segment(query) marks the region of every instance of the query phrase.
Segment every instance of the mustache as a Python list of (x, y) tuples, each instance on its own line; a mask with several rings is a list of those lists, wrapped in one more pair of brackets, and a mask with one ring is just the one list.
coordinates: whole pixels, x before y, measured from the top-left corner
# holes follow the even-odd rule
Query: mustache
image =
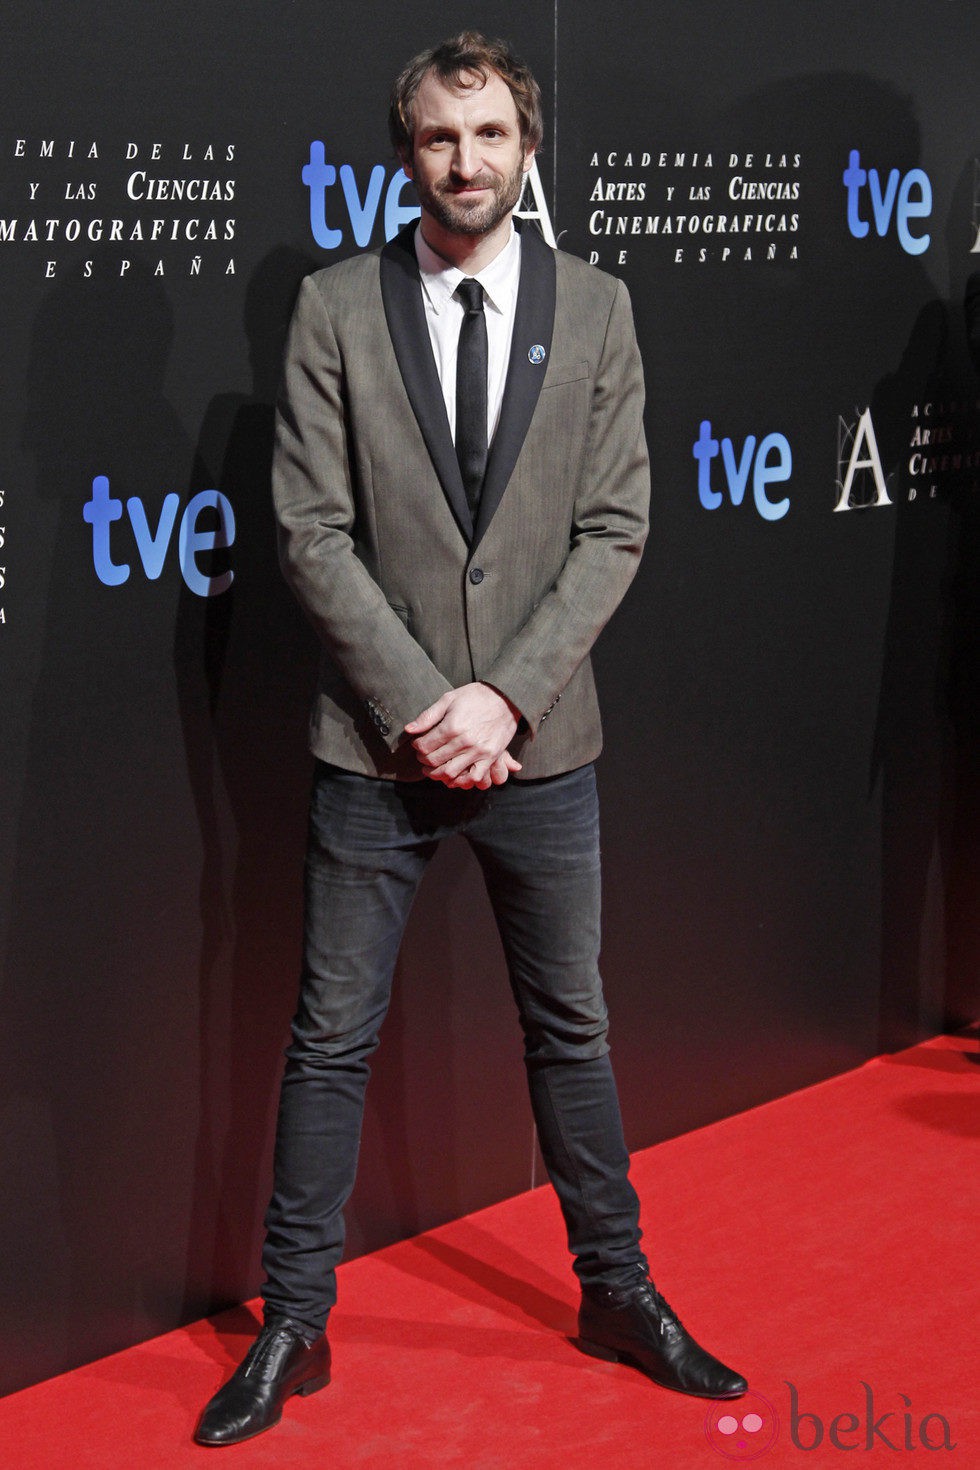
[(464, 178), (452, 174), (447, 178), (440, 181), (436, 187), (436, 192), (445, 195), (452, 195), (461, 189), (468, 188), (482, 188), (494, 190), (497, 186), (497, 180), (493, 174), (478, 175), (473, 178)]

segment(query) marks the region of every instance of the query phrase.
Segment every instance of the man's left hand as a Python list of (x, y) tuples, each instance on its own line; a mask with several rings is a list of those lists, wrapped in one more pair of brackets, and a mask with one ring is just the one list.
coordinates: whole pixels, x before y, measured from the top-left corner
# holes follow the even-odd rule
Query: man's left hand
[(501, 784), (522, 766), (506, 751), (520, 720), (520, 712), (497, 690), (483, 683), (472, 683), (449, 691), (405, 727), (428, 777), (457, 789), (468, 789), (474, 786), (486, 789), (492, 784)]

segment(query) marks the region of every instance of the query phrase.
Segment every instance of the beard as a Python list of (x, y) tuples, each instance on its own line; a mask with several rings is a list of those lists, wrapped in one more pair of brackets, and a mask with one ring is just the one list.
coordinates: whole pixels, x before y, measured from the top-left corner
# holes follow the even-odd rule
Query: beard
[(512, 174), (502, 178), (493, 174), (479, 175), (466, 183), (491, 190), (492, 196), (477, 203), (454, 192), (464, 182), (451, 176), (430, 187), (416, 179), (416, 190), (422, 207), (448, 232), (468, 236), (478, 236), (490, 233), (516, 206), (522, 194), (526, 177), (523, 166), (523, 160), (519, 159)]

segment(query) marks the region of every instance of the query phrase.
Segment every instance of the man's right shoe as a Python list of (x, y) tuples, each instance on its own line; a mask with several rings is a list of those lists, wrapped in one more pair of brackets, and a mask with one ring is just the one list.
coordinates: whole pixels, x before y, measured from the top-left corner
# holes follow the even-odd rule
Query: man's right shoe
[(281, 1418), (283, 1404), (292, 1394), (308, 1395), (326, 1386), (330, 1380), (331, 1350), (324, 1334), (309, 1344), (300, 1325), (287, 1318), (278, 1318), (266, 1325), (259, 1334), (239, 1368), (206, 1406), (194, 1435), (195, 1441), (201, 1445), (216, 1446), (237, 1444), (273, 1427)]

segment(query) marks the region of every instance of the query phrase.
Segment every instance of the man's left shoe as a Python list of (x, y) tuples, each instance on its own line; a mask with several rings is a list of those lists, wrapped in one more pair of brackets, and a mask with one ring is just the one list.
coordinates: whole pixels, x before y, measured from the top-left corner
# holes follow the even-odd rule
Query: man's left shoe
[(746, 1380), (701, 1348), (688, 1332), (650, 1280), (620, 1289), (598, 1287), (584, 1288), (579, 1315), (579, 1334), (576, 1345), (584, 1352), (601, 1359), (631, 1363), (661, 1385), (686, 1394), (717, 1399), (735, 1398), (747, 1392)]

